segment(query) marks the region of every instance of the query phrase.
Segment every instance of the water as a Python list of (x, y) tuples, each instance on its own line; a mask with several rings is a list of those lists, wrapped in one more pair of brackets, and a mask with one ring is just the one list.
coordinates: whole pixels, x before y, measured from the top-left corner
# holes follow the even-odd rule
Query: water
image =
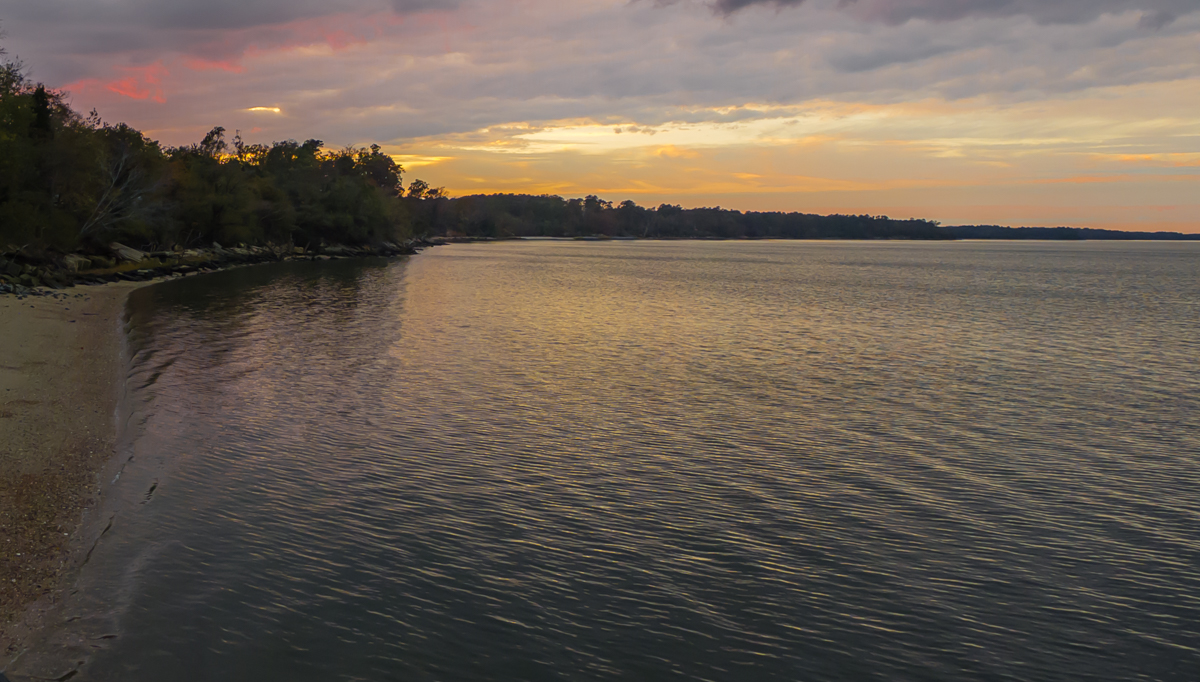
[(961, 680), (1198, 679), (1200, 671), (1200, 247), (1188, 243), (511, 243), (441, 247), (407, 261), (264, 265), (137, 291), (131, 301), (130, 419), (122, 507), (83, 573), (76, 629), (89, 651), (77, 680)]

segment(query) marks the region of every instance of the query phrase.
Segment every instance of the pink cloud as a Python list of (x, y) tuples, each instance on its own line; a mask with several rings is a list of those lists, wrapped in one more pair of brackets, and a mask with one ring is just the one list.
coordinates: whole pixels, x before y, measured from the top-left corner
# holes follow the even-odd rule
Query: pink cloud
[(105, 84), (106, 89), (117, 94), (134, 99), (141, 100), (149, 98), (156, 102), (165, 103), (166, 99), (161, 86), (163, 77), (169, 75), (169, 71), (160, 62), (142, 67), (125, 67), (121, 69), (129, 75), (121, 79)]
[(95, 78), (90, 78), (71, 82), (64, 85), (58, 89), (70, 93), (85, 93), (94, 88), (102, 86), (100, 80)]
[(184, 60), (184, 65), (191, 70), (196, 71), (220, 70), (232, 73), (241, 73), (245, 71), (245, 67), (233, 60), (211, 60), (195, 57), (191, 57)]
[(365, 38), (342, 29), (331, 31), (323, 31), (323, 36), (324, 42), (330, 46), (333, 50), (338, 51), (346, 49), (351, 46), (365, 44), (369, 41)]
[(357, 46), (369, 44), (370, 40), (383, 37), (389, 28), (398, 25), (380, 16), (347, 15), (326, 16), (318, 19), (300, 19), (272, 26), (248, 28), (218, 33), (212, 40), (193, 45), (186, 50), (186, 65), (193, 70), (220, 69), (236, 73), (245, 69), (241, 62), (247, 58), (323, 44), (338, 52)]
[(165, 103), (166, 99), (162, 87), (162, 78), (169, 75), (169, 71), (161, 62), (142, 67), (123, 67), (119, 69), (128, 75), (108, 82), (98, 78), (91, 78), (75, 81), (62, 86), (61, 90), (81, 94), (100, 88), (122, 96), (137, 100), (151, 99), (159, 103)]
[(140, 100), (148, 98), (151, 95), (149, 89), (140, 88), (138, 80), (132, 76), (126, 78), (108, 83), (105, 87), (110, 91), (130, 98)]

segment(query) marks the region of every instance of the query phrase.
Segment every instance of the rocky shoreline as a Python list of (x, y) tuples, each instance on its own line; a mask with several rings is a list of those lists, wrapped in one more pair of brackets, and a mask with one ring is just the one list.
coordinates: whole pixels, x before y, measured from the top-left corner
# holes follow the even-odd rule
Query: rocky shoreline
[(119, 281), (140, 282), (220, 270), (234, 266), (294, 260), (325, 260), (360, 257), (391, 257), (415, 254), (423, 248), (448, 243), (442, 239), (412, 239), (401, 243), (383, 242), (371, 245), (357, 246), (337, 244), (312, 246), (278, 245), (225, 247), (215, 242), (210, 248), (161, 251), (144, 251), (114, 242), (104, 248), (85, 253), (58, 254), (11, 248), (0, 253), (0, 294), (27, 296), (61, 296), (59, 290), (78, 285), (95, 285)]

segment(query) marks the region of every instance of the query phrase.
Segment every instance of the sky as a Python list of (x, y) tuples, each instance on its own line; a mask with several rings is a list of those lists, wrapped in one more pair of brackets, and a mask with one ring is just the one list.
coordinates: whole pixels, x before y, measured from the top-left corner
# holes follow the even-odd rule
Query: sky
[(217, 124), (253, 142), (317, 138), (330, 147), (378, 143), (406, 167), (405, 179), (421, 178), (456, 195), (490, 192), (543, 193), (694, 206), (931, 218), (947, 224), (1066, 225), (1119, 229), (1200, 232), (1200, 0), (373, 0), (0, 0), (3, 46), (29, 66), (31, 78), (68, 91), (74, 108), (133, 126), (169, 145), (194, 143)]

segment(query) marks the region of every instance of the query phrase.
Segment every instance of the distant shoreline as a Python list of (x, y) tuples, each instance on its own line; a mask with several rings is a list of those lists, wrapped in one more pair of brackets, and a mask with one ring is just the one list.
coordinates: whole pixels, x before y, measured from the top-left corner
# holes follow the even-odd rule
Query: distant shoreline
[(1062, 241), (1200, 241), (1200, 233), (1122, 231), (1091, 228), (1059, 227), (1008, 227), (992, 225), (963, 225), (941, 227), (956, 239), (969, 240), (1039, 240)]

